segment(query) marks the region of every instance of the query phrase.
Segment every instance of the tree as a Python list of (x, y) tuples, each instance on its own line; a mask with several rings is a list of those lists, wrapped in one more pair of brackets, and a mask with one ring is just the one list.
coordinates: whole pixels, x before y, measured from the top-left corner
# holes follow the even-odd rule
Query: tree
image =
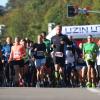
[(47, 31), (48, 29), (48, 23), (53, 22), (57, 24), (58, 23), (62, 24), (63, 25), (77, 25), (96, 24), (100, 23), (100, 14), (97, 14), (91, 13), (87, 16), (88, 15), (79, 14), (74, 17), (70, 18), (67, 18), (67, 5), (71, 4), (78, 7), (83, 8), (88, 6), (93, 7), (90, 9), (100, 11), (100, 6), (99, 0), (9, 0), (7, 7), (7, 8), (11, 8), (10, 9), (4, 16), (0, 16), (0, 24), (5, 24), (7, 27), (7, 33), (6, 31), (5, 35), (9, 35), (13, 37), (16, 37), (14, 36), (18, 35), (24, 38), (24, 37), (28, 37), (34, 40), (36, 40), (37, 35), (41, 33), (41, 31)]
[[(90, 13), (90, 17), (88, 19), (91, 25), (92, 24), (100, 24), (100, 13), (94, 13)], [(98, 0), (93, 0), (93, 6), (91, 10), (94, 11), (99, 11), (100, 12), (100, 1)]]

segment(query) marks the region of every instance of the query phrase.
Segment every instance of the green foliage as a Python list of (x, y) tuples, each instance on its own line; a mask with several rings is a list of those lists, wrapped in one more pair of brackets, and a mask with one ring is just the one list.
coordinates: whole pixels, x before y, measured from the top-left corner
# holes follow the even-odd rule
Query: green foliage
[(9, 0), (7, 7), (11, 9), (5, 14), (5, 16), (0, 16), (0, 24), (5, 24), (7, 29), (7, 33), (6, 31), (5, 36), (9, 35), (13, 37), (15, 37), (17, 35), (23, 38), (25, 37), (29, 37), (29, 38), (34, 40), (35, 42), (36, 40), (37, 35), (41, 33), (41, 31), (47, 31), (48, 27), (48, 23), (53, 22), (57, 24), (57, 23), (61, 23), (63, 25), (78, 25), (95, 24), (99, 24), (100, 22), (100, 14), (97, 14), (91, 13), (87, 16), (88, 15), (79, 14), (74, 17), (70, 18), (67, 18), (67, 5), (70, 4), (77, 5), (82, 8), (84, 8), (88, 6), (90, 6), (91, 10), (95, 10), (100, 11), (100, 1), (98, 0)]
[[(93, 11), (99, 11), (99, 13), (91, 14), (91, 16), (89, 17), (89, 21), (92, 24), (93, 22), (94, 24), (100, 24), (100, 1), (99, 0), (94, 0), (94, 1), (93, 3), (94, 5), (92, 9), (93, 9)], [(91, 17), (91, 18), (90, 18)]]

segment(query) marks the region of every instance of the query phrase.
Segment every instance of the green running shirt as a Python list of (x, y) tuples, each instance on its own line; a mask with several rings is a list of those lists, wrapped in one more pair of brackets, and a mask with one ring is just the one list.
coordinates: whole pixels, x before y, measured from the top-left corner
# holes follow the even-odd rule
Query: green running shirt
[(83, 44), (83, 48), (84, 56), (85, 60), (89, 60), (92, 61), (96, 60), (96, 54), (98, 50), (98, 47), (96, 43), (92, 42), (93, 43), (85, 43)]

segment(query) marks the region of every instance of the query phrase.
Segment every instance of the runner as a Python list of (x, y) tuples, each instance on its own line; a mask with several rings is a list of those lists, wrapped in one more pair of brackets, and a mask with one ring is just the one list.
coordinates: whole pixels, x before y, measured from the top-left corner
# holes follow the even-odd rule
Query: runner
[(96, 79), (95, 81), (96, 77), (95, 73), (96, 75), (95, 71), (95, 67), (96, 57), (98, 49), (98, 47), (96, 43), (92, 41), (94, 40), (93, 39), (92, 35), (89, 35), (87, 38), (87, 42), (83, 44), (83, 55), (87, 65), (87, 81), (88, 81), (86, 85), (88, 86), (86, 87), (96, 87)]
[(11, 52), (12, 42), (12, 38), (11, 37), (7, 37), (6, 39), (6, 43), (3, 45), (2, 50), (2, 61), (4, 69), (5, 77), (6, 81), (7, 81), (5, 85), (7, 86), (11, 86), (12, 77), (13, 75), (13, 70), (14, 72), (12, 65), (8, 63), (8, 60)]
[(98, 42), (98, 47), (99, 49), (97, 55), (97, 79), (98, 77), (97, 82), (99, 83), (97, 83), (100, 88), (100, 39)]
[(13, 67), (14, 65), (15, 73), (15, 79), (14, 77), (15, 81), (15, 86), (20, 86), (19, 81), (19, 80), (23, 78), (22, 75), (23, 77), (22, 73), (23, 75), (22, 71), (23, 73), (24, 62), (23, 58), (26, 54), (25, 49), (20, 43), (20, 39), (17, 37), (15, 37), (15, 42), (11, 49), (11, 51), (9, 61), (10, 63), (12, 60)]
[(38, 43), (34, 44), (33, 50), (34, 48), (34, 54), (35, 62), (35, 66), (37, 70), (37, 82), (36, 87), (40, 87), (40, 85), (43, 86), (44, 80), (44, 74), (43, 76), (44, 72), (44, 68), (46, 61), (45, 55), (46, 49), (46, 47), (42, 40), (42, 36), (40, 35), (39, 34), (37, 38), (37, 42)]
[(56, 85), (59, 85), (59, 81), (63, 81), (64, 79), (64, 71), (65, 63), (64, 48), (64, 44), (70, 41), (69, 40), (67, 37), (68, 36), (62, 35), (61, 30), (62, 32), (62, 27), (59, 25), (57, 25), (55, 29), (56, 29), (56, 35), (51, 38), (51, 46), (53, 49), (53, 58), (55, 70), (55, 73)]
[[(68, 39), (69, 39), (71, 43), (70, 42), (70, 47), (67, 48), (70, 50), (67, 50), (71, 52), (72, 50), (72, 54), (70, 54), (74, 56), (72, 58), (70, 56), (69, 59), (71, 58), (71, 59), (74, 57), (74, 62), (72, 66), (71, 67), (71, 71), (70, 69), (71, 73), (71, 83), (73, 87), (77, 87), (79, 82), (78, 78), (79, 78), (77, 69), (76, 68), (78, 57), (78, 46), (72, 35), (68, 35)], [(68, 53), (68, 55), (69, 55), (69, 54)], [(68, 59), (68, 58), (67, 57), (67, 59)]]
[(44, 43), (46, 47), (46, 51), (45, 55), (46, 59), (46, 63), (44, 68), (45, 78), (45, 86), (50, 86), (51, 84), (51, 82), (53, 78), (52, 79), (52, 74), (54, 70), (53, 69), (54, 65), (53, 67), (53, 61), (50, 54), (51, 50), (51, 45), (50, 40), (46, 39), (46, 32), (42, 32), (41, 35), (42, 35), (43, 43)]
[(65, 54), (65, 66), (66, 64), (65, 68), (65, 72), (66, 82), (66, 86), (70, 87), (73, 86), (72, 80), (73, 81), (71, 77), (71, 74), (74, 69), (75, 71), (75, 53), (74, 49), (76, 48), (74, 48), (72, 43), (68, 44), (66, 44), (64, 48)]
[(3, 70), (2, 57), (2, 52), (0, 48), (0, 87), (4, 86), (3, 85), (3, 79), (4, 81), (3, 74)]
[(87, 68), (86, 63), (83, 58), (83, 51), (82, 53), (83, 47), (83, 43), (80, 43), (79, 46), (78, 50), (77, 48), (78, 57), (77, 61), (76, 68), (78, 72), (79, 77), (78, 75), (79, 81), (79, 86), (81, 87), (85, 87), (86, 85), (86, 76)]

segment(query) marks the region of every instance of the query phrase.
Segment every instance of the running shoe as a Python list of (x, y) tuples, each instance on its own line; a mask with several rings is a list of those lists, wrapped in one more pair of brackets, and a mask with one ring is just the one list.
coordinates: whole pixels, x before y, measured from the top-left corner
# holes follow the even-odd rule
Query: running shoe
[(93, 82), (92, 84), (92, 88), (96, 88), (96, 86)]
[(40, 87), (40, 82), (37, 82), (36, 84), (36, 88)]
[(92, 86), (91, 82), (87, 82), (86, 85), (87, 88), (90, 88)]

